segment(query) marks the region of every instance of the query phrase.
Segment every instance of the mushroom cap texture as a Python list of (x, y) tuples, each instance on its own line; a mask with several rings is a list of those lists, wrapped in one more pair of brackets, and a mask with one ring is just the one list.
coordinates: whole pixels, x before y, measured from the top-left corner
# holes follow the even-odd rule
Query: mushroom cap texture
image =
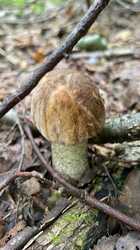
[(54, 70), (50, 72), (42, 78), (40, 82), (33, 92), (31, 104), (31, 113), (33, 121), (36, 126), (40, 131), (44, 137), (46, 137), (49, 141), (60, 144), (65, 144), (67, 145), (81, 143), (85, 142), (89, 138), (97, 136), (100, 132), (104, 124), (105, 118), (105, 110), (103, 101), (96, 86), (92, 82), (90, 78), (82, 72), (72, 69), (60, 69), (58, 70)]

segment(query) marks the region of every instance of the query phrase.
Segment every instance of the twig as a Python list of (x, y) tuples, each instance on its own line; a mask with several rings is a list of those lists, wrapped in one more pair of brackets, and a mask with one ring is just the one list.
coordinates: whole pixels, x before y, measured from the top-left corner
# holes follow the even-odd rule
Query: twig
[[(30, 248), (30, 244), (32, 244), (37, 237), (42, 233), (42, 231), (54, 223), (57, 218), (62, 214), (64, 213), (74, 205), (74, 204), (71, 205), (69, 200), (68, 200), (65, 198), (60, 198), (56, 203), (56, 204), (47, 215), (43, 224), (39, 227), (27, 227), (22, 230), (24, 231), (19, 232), (15, 237), (8, 241), (8, 243), (1, 249), (0, 247), (0, 250), (15, 250), (20, 249), (23, 247), (25, 248), (23, 249), (28, 249), (29, 246)], [(26, 243), (26, 247), (25, 245)]]
[(103, 167), (107, 175), (110, 182), (111, 183), (114, 190), (116, 200), (118, 197), (118, 192), (116, 184), (115, 184), (113, 179), (108, 170), (108, 168), (104, 165)]
[(34, 236), (38, 231), (38, 228), (36, 227), (28, 227), (30, 226), (26, 227), (23, 231), (19, 232), (16, 236), (9, 241), (4, 247), (0, 248), (0, 250), (13, 250), (22, 249), (22, 248), (30, 238)]
[(73, 195), (83, 202), (84, 202), (88, 205), (93, 208), (96, 208), (102, 211), (110, 216), (115, 218), (122, 222), (126, 224), (135, 230), (139, 231), (140, 233), (140, 224), (133, 219), (109, 206), (108, 205), (97, 200), (96, 198), (92, 197), (86, 192), (78, 188), (77, 188), (68, 182), (54, 169), (48, 164), (40, 152), (36, 144), (35, 144), (33, 136), (32, 136), (30, 128), (27, 126), (24, 127), (25, 131), (32, 144), (33, 148), (41, 162), (46, 167), (48, 171), (53, 177), (56, 180), (62, 185)]
[(71, 58), (74, 60), (77, 60), (82, 58), (89, 59), (95, 58), (97, 59), (104, 58), (102, 57), (109, 59), (111, 58), (126, 57), (130, 56), (136, 58), (140, 58), (140, 50), (136, 48), (132, 47), (132, 48), (123, 47), (125, 48), (111, 48), (105, 51), (89, 52), (73, 52), (70, 57)]
[(20, 119), (18, 116), (17, 123), (21, 136), (21, 156), (18, 168), (18, 171), (21, 171), (24, 160), (25, 154), (25, 144), (24, 131), (21, 124)]
[(8, 172), (3, 175), (0, 175), (0, 191), (8, 186), (12, 181), (18, 177), (34, 177), (38, 178), (42, 180), (44, 180), (43, 175), (39, 173), (36, 171), (29, 172), (27, 171), (19, 171), (16, 169), (14, 169)]
[(2, 104), (0, 106), (0, 119), (5, 114), (13, 107), (20, 102), (23, 98), (29, 94), (38, 83), (41, 78), (49, 71), (53, 69), (65, 56), (66, 54), (70, 53), (75, 45), (79, 40), (80, 38), (86, 34), (93, 23), (94, 23), (98, 16), (101, 12), (108, 4), (111, 0), (96, 0), (91, 6), (85, 15), (81, 20), (80, 22), (74, 29), (66, 39), (65, 41), (60, 48), (56, 49), (45, 61), (45, 62), (38, 67), (31, 73), (29, 73), (27, 77), (24, 82), (25, 83), (21, 83), (22, 87), (18, 89), (16, 93), (6, 98)]
[(16, 125), (17, 123), (17, 121), (18, 119), (16, 110), (13, 108), (14, 109), (10, 109), (0, 120), (0, 123), (4, 123), (8, 125)]
[(43, 180), (45, 180), (42, 174), (37, 172), (38, 171), (27, 172), (29, 171), (17, 171), (15, 177), (33, 177)]

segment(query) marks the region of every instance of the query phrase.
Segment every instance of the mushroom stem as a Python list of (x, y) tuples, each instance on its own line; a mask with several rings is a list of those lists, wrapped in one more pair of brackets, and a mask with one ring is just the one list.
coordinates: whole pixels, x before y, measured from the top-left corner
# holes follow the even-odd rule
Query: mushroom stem
[(75, 180), (79, 180), (80, 178), (88, 168), (87, 148), (87, 143), (77, 144), (73, 145), (69, 145), (55, 144), (53, 142), (52, 147), (52, 158), (53, 164), (55, 168), (58, 172), (64, 176)]

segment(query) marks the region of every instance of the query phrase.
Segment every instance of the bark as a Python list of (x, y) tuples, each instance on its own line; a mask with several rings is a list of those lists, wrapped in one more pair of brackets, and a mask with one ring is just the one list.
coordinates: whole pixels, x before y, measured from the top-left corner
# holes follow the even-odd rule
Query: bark
[(109, 118), (111, 119), (106, 120), (106, 122), (102, 132), (99, 137), (94, 140), (93, 138), (91, 141), (92, 142), (100, 143), (115, 142), (132, 141), (140, 139), (140, 113), (135, 113), (137, 114), (129, 114), (123, 115), (119, 117)]
[(97, 222), (97, 212), (94, 210), (92, 210), (78, 202), (75, 206), (71, 208), (65, 213), (60, 217), (58, 219), (54, 224), (47, 229), (43, 231), (41, 235), (36, 239), (32, 245), (27, 248), (29, 250), (33, 250), (37, 249), (42, 250), (89, 250), (97, 240), (97, 239), (101, 237), (105, 234), (106, 230), (105, 221), (104, 219), (104, 224), (100, 228)]

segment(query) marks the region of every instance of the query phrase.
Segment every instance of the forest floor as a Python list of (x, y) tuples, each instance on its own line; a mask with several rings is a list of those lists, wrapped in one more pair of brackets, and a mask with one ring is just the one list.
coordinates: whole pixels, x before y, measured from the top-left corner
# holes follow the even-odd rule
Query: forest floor
[[(50, 214), (57, 220), (63, 209), (71, 205), (65, 193), (61, 196), (62, 190), (42, 166), (36, 154), (33, 149), (32, 143), (25, 133), (24, 128), (25, 122), (29, 127), (31, 123), (30, 111), (31, 93), (12, 110), (12, 118), (0, 121), (0, 240), (0, 249), (4, 249), (10, 239), (14, 237), (28, 226), (40, 225), (41, 221)], [(140, 112), (140, 33), (139, 25), (140, 23), (140, 14), (124, 8), (118, 4), (113, 2), (106, 8), (92, 27), (88, 33), (92, 34), (96, 33), (105, 38), (107, 42), (107, 47), (106, 51), (93, 51), (88, 52), (79, 50), (75, 46), (74, 50), (69, 57), (61, 61), (57, 66), (63, 68), (71, 67), (88, 73), (92, 81), (97, 84), (104, 99), (107, 118), (124, 114), (130, 114)], [(7, 96), (14, 92), (20, 85), (21, 80), (27, 72), (30, 72), (50, 54), (55, 48), (59, 46), (65, 38), (75, 26), (86, 11), (86, 5), (81, 5), (79, 1), (71, 1), (64, 6), (52, 8), (51, 11), (45, 11), (40, 15), (33, 13), (30, 8), (26, 7), (24, 14), (20, 15), (17, 9), (12, 7), (10, 8), (3, 7), (0, 11), (0, 103)], [(101, 145), (93, 144), (89, 144), (89, 157), (90, 165), (95, 167), (93, 178), (85, 187), (91, 190), (99, 198), (106, 201), (113, 206), (117, 200), (116, 208), (126, 212), (126, 213), (140, 222), (140, 140), (131, 142), (115, 143), (109, 143)], [(130, 228), (117, 222), (111, 221), (107, 217), (107, 227), (106, 232), (98, 236), (95, 241), (87, 250), (92, 248), (97, 250), (108, 249), (113, 249), (114, 245), (117, 250), (121, 249), (121, 240), (124, 242), (126, 249), (140, 249), (140, 239), (139, 234), (133, 232), (134, 236), (130, 234)], [(51, 157), (50, 146), (38, 132), (33, 131), (34, 140), (46, 160), (51, 161)], [(42, 242), (38, 240), (38, 245), (31, 244), (24, 249), (58, 249), (41, 246)], [(15, 172), (17, 169), (24, 172), (23, 176), (15, 177)], [(97, 243), (97, 241), (104, 235), (108, 235), (108, 238), (103, 239)], [(56, 205), (62, 198), (61, 208)], [(55, 238), (55, 245), (60, 244), (58, 238)], [(5, 248), (6, 249), (23, 249), (21, 246), (18, 248)], [(25, 239), (24, 246), (31, 237)], [(81, 248), (77, 245), (74, 250), (83, 249)], [(57, 208), (57, 213), (54, 215), (54, 208)]]

